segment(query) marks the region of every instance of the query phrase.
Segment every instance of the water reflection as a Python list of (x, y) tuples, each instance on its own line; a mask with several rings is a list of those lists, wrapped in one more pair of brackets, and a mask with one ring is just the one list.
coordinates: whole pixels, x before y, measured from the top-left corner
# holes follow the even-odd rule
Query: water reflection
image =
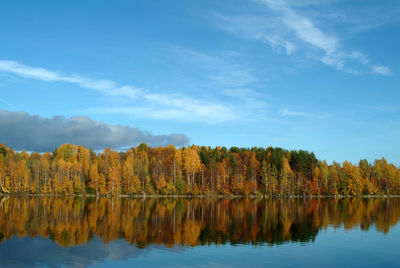
[(358, 227), (366, 231), (374, 225), (378, 231), (386, 233), (397, 223), (400, 217), (400, 199), (231, 199), (163, 199), (97, 198), (51, 197), (0, 197), (0, 241), (8, 240), (13, 237), (38, 237), (49, 238), (62, 247), (70, 247), (94, 240), (101, 240), (104, 244), (121, 238), (142, 249), (151, 245), (162, 245), (168, 247), (183, 245), (193, 246), (209, 244), (252, 244), (267, 243), (271, 245), (291, 241), (307, 243), (314, 241), (319, 231), (330, 226), (338, 227), (343, 226), (346, 230)]

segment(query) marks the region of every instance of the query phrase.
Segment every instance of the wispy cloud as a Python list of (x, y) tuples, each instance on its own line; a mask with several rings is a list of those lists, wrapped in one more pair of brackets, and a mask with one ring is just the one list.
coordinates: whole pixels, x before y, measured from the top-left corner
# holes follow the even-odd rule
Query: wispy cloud
[(184, 122), (205, 122), (211, 124), (215, 124), (234, 120), (251, 116), (262, 112), (265, 108), (269, 106), (265, 101), (256, 99), (257, 93), (247, 90), (240, 91), (234, 91), (222, 93), (224, 95), (231, 95), (229, 97), (241, 99), (240, 104), (223, 105), (216, 103), (212, 104), (189, 97), (161, 94), (147, 94), (144, 98), (149, 101), (163, 106), (163, 109), (158, 109), (151, 106), (131, 107), (98, 107), (85, 110), (88, 114), (126, 114), (153, 119), (164, 120), (174, 120)]
[[(261, 93), (257, 91), (257, 88), (265, 88), (266, 77), (260, 77), (259, 71), (252, 66), (248, 66), (246, 57), (242, 54), (231, 50), (215, 51), (201, 51), (184, 47), (169, 44), (165, 44), (160, 48), (164, 54), (169, 56), (164, 59), (161, 55), (162, 61), (167, 61), (168, 71), (173, 71), (174, 75), (174, 84), (185, 84), (190, 87), (190, 91), (197, 93), (197, 97), (183, 96), (175, 99), (174, 94), (165, 95), (160, 93), (152, 94), (147, 94), (146, 99), (165, 105), (173, 105), (183, 107), (178, 110), (172, 106), (166, 111), (169, 113), (152, 113), (150, 116), (146, 111), (149, 109), (139, 109), (135, 108), (121, 109), (124, 111), (128, 111), (133, 114), (145, 114), (149, 117), (158, 119), (167, 117), (167, 114), (174, 115), (188, 115), (175, 118), (180, 121), (193, 121), (198, 122), (202, 120), (212, 124), (228, 121), (239, 120), (245, 118), (247, 120), (256, 114), (265, 114), (264, 110), (268, 105), (265, 96)], [(118, 108), (110, 110), (115, 112), (122, 111)], [(97, 110), (102, 111), (101, 107)]]
[(3, 99), (0, 99), (0, 102), (4, 104), (10, 108), (15, 109), (13, 110), (18, 110), (18, 108), (12, 104), (8, 102)]
[(199, 51), (182, 47), (171, 45), (166, 46), (166, 54), (173, 54), (174, 56), (172, 61), (184, 68), (186, 72), (189, 67), (196, 75), (203, 77), (205, 81), (204, 83), (211, 87), (226, 88), (249, 86), (259, 82), (259, 78), (253, 74), (252, 68), (246, 65), (240, 63), (242, 55), (231, 51), (219, 51), (216, 53)]
[[(124, 97), (131, 99), (134, 103), (131, 107), (121, 108), (95, 108), (90, 110), (94, 113), (121, 113), (134, 114), (142, 117), (169, 120), (194, 121), (198, 122), (213, 123), (235, 119), (238, 114), (230, 106), (208, 100), (202, 100), (176, 93), (171, 94), (152, 92), (151, 91), (126, 85), (120, 86), (116, 82), (109, 80), (100, 80), (92, 79), (79, 75), (68, 75), (38, 67), (33, 67), (14, 61), (4, 60), (0, 60), (0, 72), (4, 72), (26, 78), (34, 79), (46, 82), (63, 82), (75, 84), (81, 87), (96, 91), (106, 95)], [(208, 61), (216, 61), (211, 56)]]
[(114, 81), (106, 80), (102, 80), (90, 79), (86, 77), (74, 74), (70, 75), (66, 75), (58, 72), (48, 70), (43, 68), (37, 67), (28, 66), (19, 62), (15, 61), (7, 60), (0, 60), (0, 72), (6, 72), (23, 77), (28, 78), (39, 80), (47, 82), (66, 82), (76, 84), (81, 87), (89, 89), (98, 91), (108, 95), (119, 96), (134, 98), (146, 92), (142, 89), (129, 86), (118, 86)]
[(383, 112), (388, 113), (400, 113), (400, 105), (396, 105), (386, 104), (387, 105), (375, 106), (374, 105), (373, 109)]
[(287, 29), (281, 28), (279, 20), (271, 20), (271, 14), (266, 14), (262, 15), (258, 14), (234, 15), (223, 15), (219, 13), (214, 13), (214, 18), (220, 23), (216, 23), (217, 27), (232, 34), (246, 39), (262, 41), (267, 44), (276, 52), (280, 53), (284, 50), (287, 55), (291, 55), (297, 48), (294, 42), (289, 38), (287, 38)]
[(380, 66), (375, 65), (371, 66), (371, 67), (374, 73), (385, 75), (390, 75), (391, 73), (391, 69), (389, 67), (385, 66)]
[(236, 118), (236, 114), (226, 111), (224, 107), (220, 107), (216, 106), (213, 110), (208, 107), (195, 111), (188, 109), (179, 109), (171, 107), (172, 108), (155, 109), (151, 107), (100, 107), (92, 108), (85, 110), (87, 112), (91, 114), (119, 114), (132, 115), (140, 117), (161, 120), (173, 120), (183, 122), (205, 122), (209, 124), (215, 124), (224, 122), (232, 120)]
[(283, 109), (280, 112), (282, 116), (293, 117), (301, 117), (319, 119), (325, 119), (329, 116), (325, 114), (316, 114), (308, 112), (299, 111), (295, 111), (287, 108)]
[(239, 87), (248, 85), (256, 81), (256, 77), (246, 70), (232, 70), (230, 71), (229, 71), (225, 74), (214, 75), (208, 76), (215, 82), (223, 86), (235, 87)]
[(300, 15), (286, 5), (284, 1), (280, 1), (262, 0), (268, 7), (276, 12), (279, 16), (282, 21), (290, 28), (294, 30), (298, 38), (324, 51), (328, 54), (335, 52), (338, 48), (338, 41), (337, 37), (326, 34), (317, 27), (307, 18)]
[[(373, 64), (368, 57), (358, 50), (351, 50), (345, 49), (339, 37), (331, 32), (328, 33), (309, 18), (291, 7), (292, 3), (282, 0), (253, 0), (258, 4), (266, 6), (268, 9), (264, 10), (264, 15), (260, 12), (241, 15), (226, 15), (216, 14), (215, 18), (220, 22), (218, 27), (226, 31), (243, 38), (258, 40), (266, 43), (275, 51), (279, 53), (284, 50), (287, 55), (292, 55), (301, 50), (303, 55), (317, 60), (338, 70), (357, 75), (362, 74), (367, 74), (390, 75), (391, 71), (390, 67)], [(307, 5), (314, 5), (313, 0)]]
[(226, 96), (239, 98), (248, 97), (259, 97), (260, 95), (260, 93), (254, 91), (254, 90), (247, 88), (235, 88), (231, 89), (226, 89), (221, 91), (221, 95), (222, 94)]
[(296, 49), (296, 47), (293, 43), (278, 36), (270, 35), (264, 36), (261, 34), (259, 34), (258, 37), (259, 38), (263, 37), (268, 42), (272, 49), (278, 52), (279, 52), (283, 49), (285, 50), (287, 55), (291, 55)]
[(277, 13), (280, 18), (289, 28), (293, 30), (298, 38), (308, 44), (322, 51), (323, 55), (318, 58), (326, 64), (334, 67), (339, 70), (354, 74), (359, 74), (359, 71), (347, 66), (349, 59), (357, 60), (360, 63), (367, 66), (370, 70), (370, 72), (378, 74), (387, 75), (391, 73), (389, 67), (371, 65), (369, 59), (359, 51), (353, 51), (348, 53), (341, 49), (340, 43), (338, 37), (325, 33), (319, 28), (308, 18), (296, 12), (287, 5), (285, 1), (259, 0)]
[(292, 116), (307, 117), (311, 117), (312, 115), (312, 114), (305, 112), (301, 112), (290, 110), (286, 108), (281, 110), (281, 114), (285, 116)]

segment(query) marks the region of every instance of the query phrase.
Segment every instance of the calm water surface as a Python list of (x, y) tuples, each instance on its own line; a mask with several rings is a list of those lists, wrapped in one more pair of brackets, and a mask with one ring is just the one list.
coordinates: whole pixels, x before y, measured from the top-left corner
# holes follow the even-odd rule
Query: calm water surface
[(400, 267), (400, 199), (259, 199), (157, 199), (103, 198), (41, 197), (0, 197), (0, 267), (62, 266), (85, 267), (89, 266), (114, 267), (262, 267), (268, 266), (299, 267)]

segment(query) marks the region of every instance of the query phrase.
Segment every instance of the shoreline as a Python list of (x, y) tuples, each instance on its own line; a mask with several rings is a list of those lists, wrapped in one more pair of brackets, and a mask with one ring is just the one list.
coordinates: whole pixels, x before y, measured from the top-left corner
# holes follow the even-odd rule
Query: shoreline
[(115, 195), (106, 195), (84, 194), (74, 194), (70, 195), (66, 194), (19, 194), (9, 193), (11, 194), (0, 193), (0, 196), (27, 197), (79, 197), (86, 198), (97, 197), (112, 198), (152, 198), (199, 198), (232, 199), (246, 198), (253, 199), (268, 199), (273, 198), (294, 199), (335, 198), (339, 199), (340, 198), (400, 198), (400, 195), (303, 195), (247, 195), (249, 196), (241, 195), (223, 195), (219, 194), (209, 195), (173, 195), (145, 194), (125, 195), (127, 194)]

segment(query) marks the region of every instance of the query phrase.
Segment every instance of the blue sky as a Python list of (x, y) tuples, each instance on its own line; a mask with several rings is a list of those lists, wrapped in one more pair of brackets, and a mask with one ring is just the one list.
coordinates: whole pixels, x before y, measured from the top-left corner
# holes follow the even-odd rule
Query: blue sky
[(102, 122), (107, 126), (124, 125), (156, 136), (177, 133), (185, 134), (191, 144), (218, 146), (278, 146), (288, 149), (303, 149), (314, 151), (319, 158), (334, 161), (385, 158), (400, 165), (400, 52), (400, 1), (342, 1), (338, 0), (276, 1), (269, 0), (239, 1), (65, 1), (4, 1), (0, 3), (0, 109), (9, 112), (19, 111), (45, 119), (63, 115), (66, 119), (87, 116), (95, 123)]

